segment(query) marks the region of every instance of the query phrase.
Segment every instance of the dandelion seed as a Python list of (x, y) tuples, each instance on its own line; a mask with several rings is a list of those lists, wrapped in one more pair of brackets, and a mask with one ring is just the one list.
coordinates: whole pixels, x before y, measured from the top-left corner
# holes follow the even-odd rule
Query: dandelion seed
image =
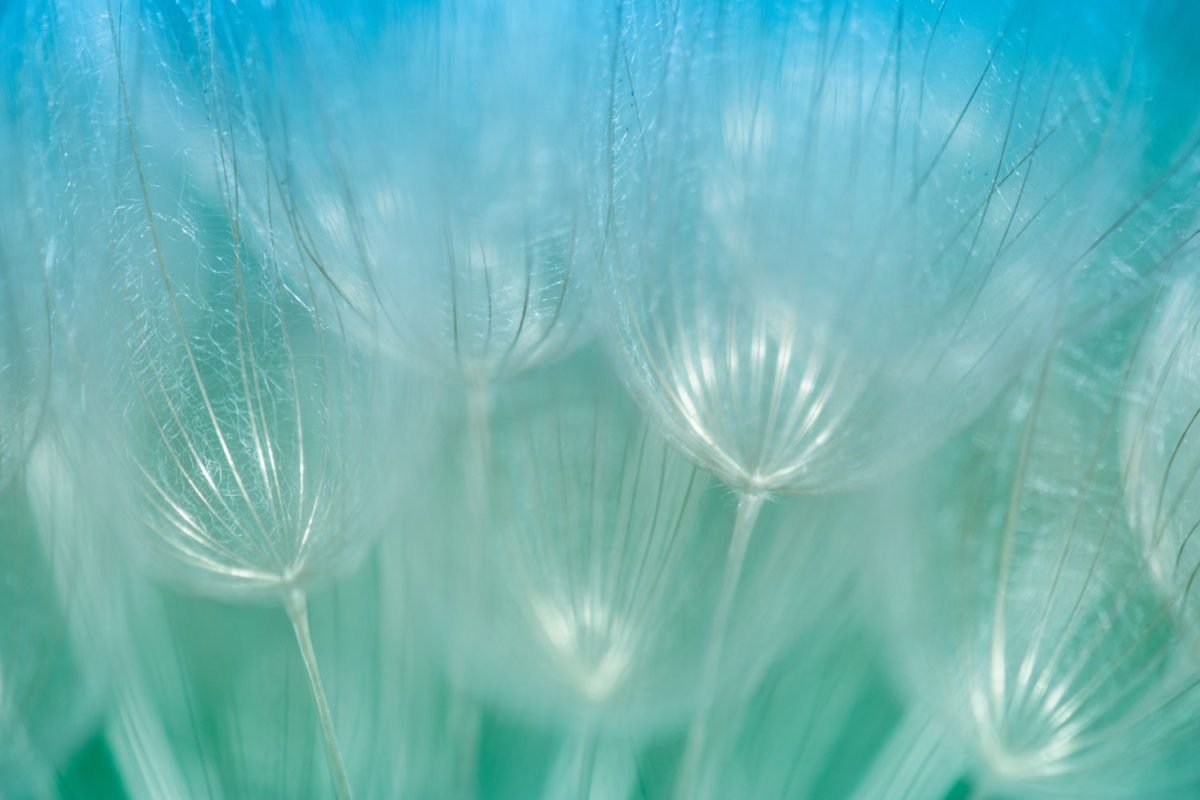
[[(1164, 291), (1154, 309), (1150, 326), (1133, 365), (1131, 383), (1138, 389), (1126, 397), (1121, 423), (1121, 438), (1128, 521), (1133, 527), (1146, 565), (1161, 598), (1178, 624), (1183, 643), (1182, 674), (1196, 681), (1193, 635), (1197, 629), (1197, 603), (1193, 587), (1200, 564), (1195, 542), (1198, 516), (1196, 478), (1200, 471), (1200, 460), (1197, 456), (1195, 423), (1197, 418), (1197, 343), (1196, 312), (1199, 295), (1195, 274), (1188, 274)], [(1185, 728), (1195, 712), (1190, 693), (1176, 704), (1176, 719), (1163, 725), (1164, 729)]]
[(428, 373), (453, 377), (473, 391), (488, 391), (492, 383), (558, 357), (587, 336), (586, 298), (600, 247), (593, 174), (603, 152), (604, 17), (572, 3), (441, 3), (437, 8), (373, 13), (370, 32), (358, 29), (366, 8), (353, 7), (331, 15), (312, 8), (292, 15), (275, 8), (267, 18), (230, 13), (224, 24), (238, 54), (266, 51), (276, 69), (283, 65), (298, 81), (267, 77), (279, 85), (279, 100), (252, 108), (289, 190), (289, 203), (324, 274), (368, 323), (351, 330)]
[[(497, 404), (488, 482), (493, 487), (483, 526), (465, 509), (432, 497), (413, 576), (431, 621), (453, 620), (432, 628), (469, 687), (515, 713), (568, 728), (569, 733), (546, 796), (585, 795), (593, 762), (620, 764), (625, 737), (637, 744), (678, 724), (693, 714), (700, 693), (702, 656), (715, 621), (718, 599), (710, 587), (720, 579), (724, 552), (721, 534), (734, 516), (727, 497), (647, 426), (593, 353), (583, 352), (551, 371), (514, 383)], [(794, 637), (816, 626), (839, 596), (850, 561), (837, 545), (839, 537), (812, 539), (795, 535), (802, 507), (779, 504), (764, 512), (761, 552), (747, 559), (745, 589), (726, 622), (739, 646), (737, 664), (743, 674), (761, 672)], [(813, 505), (803, 523), (839, 529), (832, 509)], [(802, 583), (807, 589), (781, 600), (778, 588)]]
[[(674, 443), (740, 493), (744, 511), (731, 539), (726, 592), (733, 597), (761, 498), (780, 492), (820, 493), (869, 482), (927, 452), (978, 413), (1049, 334), (1054, 319), (1073, 329), (1146, 292), (1171, 267), (1194, 231), (1196, 138), (1182, 141), (1163, 167), (1147, 177), (1134, 153), (1148, 154), (1156, 140), (1139, 97), (1155, 80), (1139, 55), (1156, 20), (1148, 5), (1085, 15), (1072, 6), (963, 8), (948, 3), (873, 9), (846, 2), (772, 11), (753, 3), (699, 4), (665, 11), (624, 3), (612, 98), (609, 284), (618, 358), (634, 395)], [(683, 797), (705, 734), (699, 720), (684, 768)], [(1060, 33), (1075, 26), (1088, 34), (1064, 43)], [(710, 669), (717, 670), (722, 645), (717, 634)]]
[[(97, 140), (116, 146), (116, 186), (97, 188), (115, 193), (110, 264), (93, 287), (105, 301), (90, 331), (96, 369), (111, 369), (109, 376), (92, 376), (101, 393), (114, 399), (94, 437), (101, 445), (92, 462), (103, 467), (115, 517), (131, 552), (165, 580), (220, 600), (273, 601), (282, 605), (291, 620), (318, 713), (336, 794), (351, 796), (309, 628), (308, 591), (356, 567), (380, 527), (380, 449), (370, 446), (382, 396), (372, 370), (373, 356), (345, 347), (338, 307), (318, 295), (329, 292), (288, 217), (262, 145), (241, 125), (230, 87), (212, 67), (213, 30), (201, 9), (185, 20), (149, 7), (132, 19), (100, 13), (107, 35), (88, 51), (97, 66), (95, 94), (112, 91), (120, 110)], [(186, 143), (190, 152), (178, 159), (147, 144), (181, 117), (204, 120), (211, 137)], [(242, 197), (266, 198), (261, 218), (243, 209)], [(77, 25), (93, 24), (95, 9), (83, 9)]]
[(565, 355), (593, 336), (591, 290), (602, 249), (599, 190), (605, 142), (603, 90), (606, 85), (608, 14), (598, 7), (566, 2), (543, 3), (458, 0), (429, 7), (381, 9), (371, 3), (337, 8), (220, 9), (215, 22), (229, 48), (223, 66), (255, 95), (258, 84), (275, 86), (274, 96), (247, 103), (247, 112), (270, 152), (273, 176), (286, 188), (287, 213), (323, 277), (335, 288), (328, 297), (352, 310), (345, 318), (346, 334), (393, 358), (403, 368), (448, 384), (462, 397), (473, 436), (466, 441), (468, 492), (476, 508), (485, 502), (479, 475), (488, 459), (488, 416), (497, 384)]
[[(1200, 63), (1185, 34), (1198, 23), (1189, 0), (767, 3), (738, 0), (375, 3), (39, 0), (0, 7), (0, 216), (0, 662), (0, 795), (55, 794), (107, 750), (130, 798), (379, 796), (667, 797), (1181, 796), (1198, 787), (1194, 584), (1197, 569), (1192, 351), (1200, 285), (1187, 271), (1200, 245)], [(847, 585), (861, 572), (881, 601), (864, 620)], [(888, 635), (887, 676), (859, 626)], [(1151, 328), (1129, 315), (1165, 285)], [(615, 362), (632, 402), (599, 356)]]
[(1123, 444), (1129, 460), (1127, 480), (1133, 521), (1155, 577), (1189, 623), (1194, 615), (1190, 589), (1194, 565), (1198, 562), (1192, 529), (1196, 517), (1194, 484), (1198, 471), (1194, 427), (1197, 392), (1197, 336), (1195, 312), (1198, 296), (1195, 279), (1188, 276), (1169, 289), (1155, 308), (1155, 318), (1135, 367), (1135, 381), (1141, 392), (1129, 399), (1123, 421)]
[(1194, 736), (1181, 720), (1194, 705), (1193, 679), (1178, 670), (1175, 627), (1136, 551), (1121, 488), (1122, 457), (1117, 443), (1117, 419), (1129, 383), (1127, 355), (1137, 342), (1137, 327), (1126, 323), (1078, 346), (1060, 344), (991, 424), (975, 429), (974, 443), (950, 450), (936, 469), (923, 471), (925, 485), (910, 494), (927, 510), (909, 518), (912, 530), (886, 551), (896, 582), (887, 584), (894, 597), (910, 598), (911, 606), (900, 605), (897, 652), (907, 659), (909, 679), (938, 720), (962, 737), (970, 749), (975, 782), (990, 792), (1059, 793), (1131, 797), (1154, 791), (1174, 792), (1196, 780), (1195, 771), (1170, 761)]
[(48, 207), (51, 178), (41, 176), (37, 168), (47, 158), (44, 134), (50, 115), (38, 107), (41, 87), (36, 78), (39, 62), (36, 39), (24, 30), (29, 20), (15, 8), (0, 15), (0, 40), (17, 49), (18, 42), (27, 42), (31, 53), (6, 57), (4, 74), (0, 81), (0, 163), (5, 164), (5, 184), (0, 190), (0, 488), (8, 484), (18, 473), (31, 446), (48, 398), (50, 375), (50, 323), (47, 278), (60, 254), (53, 207)]

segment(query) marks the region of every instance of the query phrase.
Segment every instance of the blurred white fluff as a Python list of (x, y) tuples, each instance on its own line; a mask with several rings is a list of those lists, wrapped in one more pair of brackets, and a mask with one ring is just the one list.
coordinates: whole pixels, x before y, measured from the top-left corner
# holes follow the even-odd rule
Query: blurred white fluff
[(879, 798), (874, 794), (854, 794), (876, 752), (887, 742), (901, 715), (900, 701), (889, 687), (879, 647), (857, 621), (845, 615), (837, 615), (823, 636), (813, 636), (784, 655), (769, 671), (752, 696), (720, 706), (714, 712), (714, 731), (705, 756), (697, 797), (703, 800), (739, 797), (773, 800), (804, 797), (845, 798), (856, 796)]
[(111, 610), (87, 570), (100, 545), (78, 515), (77, 488), (65, 463), (69, 445), (50, 410), (58, 344), (52, 283), (72, 265), (77, 252), (72, 236), (71, 175), (54, 133), (69, 93), (58, 84), (65, 67), (56, 57), (55, 25), (47, 4), (33, 3), (0, 8), (0, 41), (5, 42), (3, 73), (0, 77), (0, 162), (4, 177), (0, 191), (0, 796), (49, 798), (57, 793), (60, 769), (99, 727), (109, 669), (99, 649)]
[[(593, 354), (584, 352), (554, 369), (515, 383), (499, 396), (491, 433), (494, 445), (488, 470), (489, 501), (482, 519), (442, 493), (429, 496), (410, 562), (413, 578), (427, 607), (431, 638), (447, 648), (450, 668), (461, 672), (463, 683), (513, 713), (567, 728), (593, 748), (607, 736), (629, 737), (635, 742), (686, 723), (703, 694), (704, 666), (734, 508), (726, 494), (649, 429)], [(846, 582), (850, 559), (841, 547), (839, 506), (815, 503), (805, 505), (771, 504), (763, 513), (760, 547), (747, 557), (743, 589), (730, 609), (730, 657), (718, 685), (721, 696), (740, 694), (782, 649), (820, 624)], [(455, 474), (453, 458), (441, 468)]]
[[(957, 790), (964, 785), (975, 788), (967, 782), (970, 762), (962, 740), (940, 717), (919, 701), (910, 703), (899, 722), (889, 732), (885, 744), (869, 763), (853, 796), (858, 800), (918, 800), (922, 798), (943, 798), (959, 796)], [(980, 787), (978, 795), (987, 798), (986, 789)]]
[(1123, 418), (1122, 441), (1129, 462), (1126, 477), (1132, 518), (1153, 572), (1165, 595), (1192, 628), (1196, 624), (1197, 605), (1190, 592), (1200, 557), (1194, 533), (1200, 510), (1196, 479), (1200, 469), (1200, 452), (1197, 448), (1196, 412), (1200, 405), (1200, 331), (1196, 328), (1200, 306), (1200, 282), (1191, 274), (1166, 291), (1155, 308), (1153, 324), (1135, 364), (1132, 382), (1140, 391), (1128, 400)]
[(895, 635), (895, 649), (921, 702), (967, 746), (969, 778), (979, 791), (1024, 796), (1167, 797), (1194, 790), (1200, 779), (1195, 767), (1196, 674), (1179, 656), (1177, 632), (1167, 606), (1158, 598), (1127, 521), (1117, 437), (1117, 418), (1128, 384), (1127, 357), (1138, 341), (1138, 325), (1127, 322), (1076, 346), (1060, 344), (999, 409), (905, 485), (909, 501), (898, 500), (898, 530), (884, 532), (881, 558), (891, 577), (880, 585)]
[[(283, 217), (247, 218), (239, 201), (243, 193), (268, 192), (268, 209), (283, 202), (269, 185), (265, 152), (243, 145), (226, 126), (229, 99), (224, 86), (206, 83), (205, 30), (183, 28), (168, 14), (148, 14), (116, 26), (102, 14), (91, 22), (110, 38), (90, 51), (97, 63), (97, 91), (116, 91), (121, 108), (97, 128), (118, 151), (114, 185), (96, 187), (114, 198), (111, 262), (96, 265), (92, 287), (97, 296), (86, 329), (96, 391), (112, 401), (91, 436), (114, 462), (106, 470), (114, 508), (139, 543), (136, 548), (156, 572), (200, 591), (222, 597), (279, 597), (354, 568), (377, 531), (381, 453), (369, 432), (383, 400), (369, 354), (345, 347), (338, 308), (318, 296), (330, 291)], [(179, 138), (182, 156), (145, 144), (141, 126), (146, 118), (150, 142), (170, 134), (160, 129), (178, 108), (183, 119), (211, 119), (201, 136)]]
[(1147, 167), (1158, 137), (1144, 96), (1161, 88), (1144, 57), (1157, 11), (1143, 2), (1086, 11), (1067, 3), (815, 4), (784, 8), (735, 0), (662, 10), (637, 2), (624, 3), (614, 96), (610, 284), (618, 356), (634, 394), (673, 442), (731, 486), (747, 492), (820, 492), (865, 482), (930, 450), (979, 412), (1047, 336), (1056, 315), (1067, 328), (1089, 323), (1146, 294), (1195, 230), (1195, 141), (1185, 139), (1162, 167)]
[[(376, 383), (375, 355), (341, 335), (347, 309), (321, 296), (334, 292), (281, 210), (286, 204), (271, 176), (267, 151), (247, 141), (237, 120), (236, 97), (214, 68), (213, 34), (203, 13), (189, 18), (181, 6), (148, 4), (127, 16), (114, 16), (101, 4), (83, 4), (63, 11), (63, 37), (85, 68), (70, 77), (93, 113), (79, 126), (62, 129), (62, 148), (111, 159), (108, 170), (91, 172), (80, 203), (93, 202), (103, 213), (106, 248), (75, 279), (94, 294), (86, 315), (73, 320), (92, 405), (79, 407), (86, 417), (90, 491), (101, 502), (129, 557), (168, 583), (226, 601), (247, 599), (279, 603), (288, 612), (305, 663), (338, 797), (351, 796), (308, 627), (307, 594), (317, 585), (348, 573), (360, 563), (384, 520), (387, 440), (376, 435), (374, 423), (389, 416), (383, 405), (405, 397)], [(242, 196), (262, 198), (261, 217), (242, 204)], [(202, 137), (183, 134), (200, 120)], [(116, 98), (117, 108), (104, 107), (101, 98)], [(183, 153), (154, 145), (168, 140)]]
[[(0, 795), (53, 793), (56, 770), (109, 708), (107, 738), (131, 798), (490, 795), (504, 748), (480, 753), (483, 713), (554, 731), (519, 795), (623, 797), (641, 792), (644, 763), (669, 774), (683, 727), (692, 723), (675, 788), (678, 798), (978, 795), (1172, 797), (1200, 788), (1199, 658), (1177, 633), (1196, 630), (1200, 453), (1192, 430), (1200, 403), (1200, 280), (1187, 276), (1165, 295), (1143, 340), (1127, 320), (1086, 341), (1185, 262), (1196, 232), (1198, 103), (1161, 74), (1195, 56), (1173, 52), (1159, 28), (1190, 30), (1184, 1), (862, 2), (448, 0), (433, 3), (36, 0), (0, 8), (0, 35), (25, 27), (0, 79), (0, 198)], [(871, 564), (911, 704), (901, 714), (856, 626), (840, 613), (849, 571)], [(1038, 365), (992, 415), (888, 494), (878, 542), (860, 539), (862, 496), (833, 494), (875, 481), (942, 445), (999, 395), (1033, 356)], [(412, 370), (455, 397), (434, 420), (395, 379)], [(639, 407), (629, 402), (588, 345), (598, 329)]]
[[(1141, 7), (1092, 16), (1061, 6), (899, 5), (889, 8), (842, 2), (785, 7), (736, 1), (712, 3), (622, 3), (613, 87), (607, 257), (613, 350), (634, 396), (669, 440), (739, 493), (742, 505), (731, 542), (707, 665), (714, 674), (726, 648), (724, 623), (738, 587), (762, 498), (779, 493), (818, 494), (864, 484), (930, 450), (978, 413), (1058, 324), (1073, 327), (1114, 290), (1143, 291), (1171, 262), (1194, 219), (1173, 204), (1188, 184), (1192, 141), (1161, 175), (1146, 179), (1130, 154), (1148, 146), (1143, 114), (1131, 101), (1148, 78), (1126, 75), (1128, 26), (1145, 28)], [(678, 795), (688, 797), (706, 735), (702, 711), (690, 738)], [(1066, 21), (1084, 26), (1088, 48), (1064, 46), (1056, 32)], [(1162, 236), (1148, 246), (1143, 232), (1153, 225)]]
[[(1140, 55), (1149, 45), (1159, 9), (1140, 2), (1085, 12), (1070, 3), (868, 5), (847, 1), (782, 7), (754, 1), (658, 3), (622, 2), (613, 80), (606, 264), (612, 350), (633, 395), (669, 440), (738, 493), (742, 506), (732, 537), (720, 606), (729, 608), (762, 499), (777, 493), (819, 494), (869, 483), (932, 449), (980, 412), (1056, 328), (1073, 330), (1148, 292), (1195, 235), (1197, 138), (1183, 137), (1162, 168), (1146, 166), (1165, 137), (1154, 130), (1144, 96), (1162, 83)], [(687, 797), (706, 729), (701, 715), (688, 748), (679, 796)], [(723, 624), (716, 625), (708, 661), (714, 673), (725, 646)], [(1060, 31), (1077, 29), (1081, 40), (1063, 40)]]
[(1149, 332), (1133, 366), (1131, 382), (1138, 390), (1127, 398), (1122, 420), (1122, 438), (1129, 516), (1158, 589), (1189, 640), (1194, 663), (1200, 668), (1200, 660), (1195, 659), (1200, 623), (1200, 604), (1193, 588), (1200, 570), (1200, 550), (1195, 532), (1200, 528), (1200, 446), (1200, 429), (1196, 429), (1200, 413), (1200, 283), (1194, 271), (1165, 291), (1156, 306)]
[(53, 111), (44, 107), (46, 88), (40, 79), (45, 64), (43, 43), (28, 29), (35, 15), (18, 7), (0, 9), (0, 41), (11, 42), (15, 52), (5, 55), (5, 68), (0, 78), (0, 164), (4, 164), (4, 180), (0, 187), (0, 489), (7, 485), (18, 473), (33, 441), (47, 401), (50, 376), (50, 307), (47, 277), (66, 247), (61, 243), (53, 191), (56, 174), (49, 171), (53, 150), (45, 135)]
[(599, 173), (604, 154), (604, 93), (608, 65), (606, 15), (589, 4), (458, 0), (426, 6), (410, 5), (389, 9), (365, 2), (326, 8), (308, 3), (265, 11), (222, 8), (217, 13), (218, 32), (229, 47), (228, 71), (247, 86), (273, 84), (276, 94), (244, 109), (272, 156), (272, 178), (286, 188), (286, 213), (325, 277), (357, 313), (346, 329), (420, 370), (464, 383), (470, 390), (486, 394), (494, 382), (559, 357), (590, 335), (589, 289), (600, 258)]
[[(207, 603), (132, 581), (127, 614), (140, 643), (124, 652), (122, 666), (128, 677), (109, 734), (127, 785), (136, 800), (242, 797), (324, 798), (330, 796), (329, 780), (321, 754), (321, 730), (310, 712), (306, 679), (290, 633), (277, 614)], [(386, 602), (388, 576), (371, 564), (313, 600), (313, 639), (329, 653), (322, 665), (338, 737), (353, 787), (364, 797), (467, 798), (461, 776), (469, 774), (470, 740), (457, 727), (456, 699), (411, 634), (415, 629), (401, 604)]]
[(62, 765), (100, 728), (110, 681), (111, 632), (119, 609), (98, 579), (97, 565), (105, 564), (94, 529), (81, 514), (77, 485), (63, 458), (64, 444), (51, 430), (37, 442), (24, 469), (0, 494), (0, 607), (4, 612), (0, 630), (0, 796), (51, 797)]

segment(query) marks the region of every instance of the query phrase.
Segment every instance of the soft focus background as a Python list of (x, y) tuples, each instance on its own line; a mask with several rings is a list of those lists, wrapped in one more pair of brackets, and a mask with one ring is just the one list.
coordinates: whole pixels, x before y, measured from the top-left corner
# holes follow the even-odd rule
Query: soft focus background
[(1188, 0), (622, 0), (602, 3), (559, 0), (0, 0), (0, 798), (330, 798), (678, 800), (1200, 798), (1200, 346), (1200, 8)]

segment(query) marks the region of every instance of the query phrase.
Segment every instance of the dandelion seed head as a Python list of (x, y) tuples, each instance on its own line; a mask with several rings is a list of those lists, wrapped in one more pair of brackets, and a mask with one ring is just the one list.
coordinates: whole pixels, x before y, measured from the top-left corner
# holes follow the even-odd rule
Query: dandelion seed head
[[(928, 484), (917, 492), (932, 503), (917, 534), (897, 547), (913, 547), (905, 585), (928, 598), (906, 611), (901, 629), (915, 636), (903, 650), (912, 656), (910, 680), (969, 739), (980, 767), (998, 785), (1036, 791), (1101, 785), (1119, 780), (1184, 744), (1188, 737), (1173, 719), (1175, 702), (1188, 707), (1186, 679), (1174, 672), (1176, 631), (1139, 559), (1126, 516), (1116, 424), (1127, 386), (1125, 335), (1118, 329), (1076, 347), (1063, 342), (1018, 389), (1008, 412), (975, 427), (994, 425), (998, 436), (986, 434), (956, 456), (943, 455), (947, 481), (941, 491)], [(939, 587), (921, 583), (944, 569), (957, 576)], [(1129, 750), (1130, 737), (1141, 738), (1147, 747)]]
[[(702, 657), (715, 612), (714, 585), (719, 579), (734, 509), (727, 496), (643, 422), (593, 352), (589, 360), (569, 360), (552, 372), (518, 382), (496, 395), (491, 427), (484, 527), (459, 503), (429, 502), (414, 579), (430, 620), (454, 619), (454, 625), (437, 625), (432, 633), (472, 688), (506, 708), (571, 725), (586, 719), (606, 730), (658, 731), (680, 722), (697, 705)], [(764, 513), (762, 544), (748, 559), (746, 584), (733, 613), (739, 649), (732, 656), (728, 692), (736, 691), (800, 631), (807, 631), (827, 611), (845, 573), (833, 544), (840, 536), (796, 537), (793, 529), (803, 523), (823, 532), (836, 530), (828, 510), (771, 508)], [(774, 590), (809, 575), (808, 590), (781, 601)]]
[[(352, 31), (351, 19), (328, 18), (318, 27), (287, 16), (278, 29), (261, 30), (262, 43), (247, 35), (238, 48), (270, 47), (297, 74), (314, 76), (301, 86), (283, 86), (287, 117), (314, 121), (324, 135), (316, 138), (302, 124), (282, 124), (268, 115), (254, 122), (276, 144), (279, 172), (288, 174), (289, 203), (322, 265), (322, 273), (357, 312), (347, 332), (396, 358), (402, 366), (470, 385), (488, 385), (562, 357), (591, 336), (588, 289), (601, 246), (594, 177), (603, 160), (602, 96), (597, 94), (606, 60), (595, 11), (569, 4), (449, 4), (380, 21), (368, 34)], [(337, 62), (315, 66), (305, 49), (340, 48)], [(355, 41), (353, 58), (344, 58), (341, 36), (368, 37), (370, 42)], [(291, 24), (296, 43), (274, 41)]]
[(535, 596), (530, 599), (530, 605), (547, 639), (579, 683), (580, 689), (584, 696), (594, 702), (603, 702), (611, 692), (619, 686), (625, 678), (631, 659), (622, 642), (628, 635), (622, 628), (620, 621), (612, 619), (603, 602), (585, 598), (581, 603), (578, 611), (570, 606), (564, 607)]
[[(110, 399), (93, 436), (97, 476), (131, 554), (163, 578), (215, 596), (277, 599), (283, 592), (342, 574), (356, 563), (380, 528), (375, 493), (382, 449), (371, 449), (370, 427), (389, 391), (376, 378), (371, 353), (341, 334), (355, 310), (334, 300), (289, 212), (289, 202), (271, 176), (270, 156), (229, 106), (231, 100), (198, 40), (203, 30), (173, 31), (169, 20), (148, 12), (84, 51), (112, 68), (82, 88), (99, 94), (113, 81), (123, 88), (118, 114), (93, 120), (99, 140), (113, 139), (117, 160), (109, 186), (117, 210), (112, 216), (113, 261), (91, 266), (90, 287), (105, 310), (80, 323), (87, 370)], [(156, 146), (171, 129), (191, 130), (195, 120), (206, 120), (206, 135), (191, 136), (182, 151)]]
[(1200, 511), (1195, 480), (1200, 469), (1196, 446), (1195, 411), (1200, 404), (1200, 339), (1195, 321), (1199, 295), (1194, 277), (1188, 276), (1178, 281), (1162, 296), (1132, 370), (1141, 391), (1129, 397), (1122, 419), (1122, 445), (1127, 458), (1126, 477), (1130, 521), (1139, 535), (1145, 557), (1166, 602), (1180, 615), (1189, 630), (1195, 627), (1198, 607), (1191, 587), (1200, 557), (1194, 525)]
[[(1128, 71), (1130, 41), (1112, 21), (1086, 20), (1103, 44), (1085, 52), (1054, 39), (1051, 30), (1071, 14), (1067, 8), (961, 10), (943, 19), (937, 6), (888, 11), (851, 7), (826, 15), (809, 8), (764, 23), (756, 9), (736, 5), (717, 15), (695, 7), (673, 34), (639, 27), (645, 19), (632, 17), (620, 45), (637, 67), (628, 71), (629, 90), (613, 98), (615, 136), (609, 278), (617, 353), (634, 393), (681, 448), (732, 485), (796, 492), (822, 491), (870, 481), (932, 448), (982, 409), (1058, 325), (1089, 326), (1127, 300), (1143, 295), (1178, 262), (1172, 246), (1188, 234), (1182, 223), (1145, 252), (1134, 245), (1178, 199), (1195, 209), (1184, 188), (1196, 165), (1184, 149), (1180, 162), (1149, 178), (1128, 154), (1149, 148), (1148, 121), (1129, 98), (1151, 75)], [(764, 343), (740, 326), (772, 302), (791, 306), (793, 331), (766, 346), (788, 357), (762, 361)], [(774, 437), (754, 428), (770, 416), (730, 399), (750, 392), (772, 409), (774, 392), (795, 399), (793, 384), (816, 386), (795, 409), (802, 424), (774, 423)], [(667, 59), (662, 36), (696, 42)], [(1138, 9), (1129, 9), (1131, 24), (1146, 24)]]

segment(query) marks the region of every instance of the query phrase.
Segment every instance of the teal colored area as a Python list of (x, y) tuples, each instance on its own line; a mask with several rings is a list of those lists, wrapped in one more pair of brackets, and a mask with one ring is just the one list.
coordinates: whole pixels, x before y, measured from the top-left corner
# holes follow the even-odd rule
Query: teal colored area
[(0, 0), (0, 800), (1012, 800), (1200, 797), (1200, 52), (1200, 6), (1190, 0), (402, 0)]
[(58, 797), (68, 800), (127, 800), (128, 796), (124, 789), (120, 774), (104, 736), (96, 736), (88, 742), (66, 762), (56, 780)]

